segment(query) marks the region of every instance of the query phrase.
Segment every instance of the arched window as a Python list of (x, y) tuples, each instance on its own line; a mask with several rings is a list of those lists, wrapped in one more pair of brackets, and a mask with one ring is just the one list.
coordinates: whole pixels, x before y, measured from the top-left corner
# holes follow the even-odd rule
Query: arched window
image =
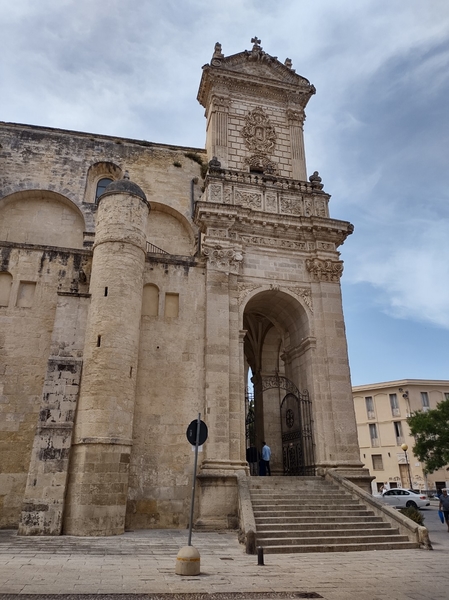
[(97, 185), (96, 190), (95, 202), (98, 202), (98, 198), (103, 194), (106, 188), (113, 180), (114, 179), (109, 178), (103, 178), (98, 181)]

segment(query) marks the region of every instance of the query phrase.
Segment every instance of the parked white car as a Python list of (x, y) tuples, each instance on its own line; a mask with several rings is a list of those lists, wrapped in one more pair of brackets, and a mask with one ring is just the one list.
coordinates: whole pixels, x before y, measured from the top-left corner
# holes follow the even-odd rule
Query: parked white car
[(430, 502), (427, 496), (403, 489), (395, 488), (397, 489), (391, 489), (386, 491), (381, 494), (380, 499), (392, 506), (402, 508), (406, 507), (421, 508), (426, 506), (430, 506)]

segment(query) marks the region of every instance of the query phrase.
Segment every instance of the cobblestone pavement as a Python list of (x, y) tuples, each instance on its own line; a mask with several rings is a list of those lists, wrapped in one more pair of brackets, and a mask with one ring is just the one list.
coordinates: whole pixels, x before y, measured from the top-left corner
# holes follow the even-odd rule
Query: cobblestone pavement
[(322, 598), (326, 600), (446, 600), (449, 586), (449, 532), (437, 521), (436, 506), (424, 512), (434, 551), (410, 550), (372, 552), (265, 555), (265, 566), (257, 566), (257, 556), (246, 555), (234, 532), (193, 533), (192, 543), (201, 554), (201, 575), (194, 577), (182, 577), (175, 574), (176, 557), (179, 549), (187, 545), (187, 531), (153, 530), (129, 532), (122, 536), (104, 538), (50, 537), (18, 537), (15, 531), (0, 531), (0, 600), (15, 600), (18, 595), (35, 594), (34, 600), (64, 594), (64, 600), (83, 600), (94, 597), (98, 600), (105, 600), (113, 595), (113, 600), (218, 600), (263, 598), (267, 600), (297, 597)]

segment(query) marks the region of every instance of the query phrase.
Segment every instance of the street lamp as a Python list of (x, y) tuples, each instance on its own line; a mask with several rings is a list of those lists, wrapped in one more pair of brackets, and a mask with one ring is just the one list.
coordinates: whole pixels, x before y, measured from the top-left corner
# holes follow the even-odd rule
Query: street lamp
[(408, 472), (409, 478), (410, 490), (412, 490), (412, 480), (411, 475), (410, 466), (407, 453), (408, 447), (409, 446), (405, 443), (404, 442), (401, 446), (401, 447), (405, 454), (405, 456)]

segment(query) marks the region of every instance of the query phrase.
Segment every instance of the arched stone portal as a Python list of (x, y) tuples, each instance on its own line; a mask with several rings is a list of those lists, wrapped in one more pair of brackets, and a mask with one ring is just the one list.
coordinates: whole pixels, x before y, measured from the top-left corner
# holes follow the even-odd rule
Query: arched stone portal
[[(296, 298), (284, 292), (270, 289), (256, 294), (248, 302), (245, 308), (243, 318), (243, 326), (246, 333), (244, 344), (245, 359), (253, 374), (254, 394), (254, 434), (249, 443), (254, 445), (260, 451), (263, 440), (267, 441), (272, 450), (272, 458), (271, 462), (273, 474), (288, 473), (289, 469), (286, 465), (281, 422), (281, 406), (287, 392), (292, 393), (300, 403), (304, 395), (297, 390), (307, 388), (308, 372), (307, 367), (311, 362), (312, 344), (304, 344), (304, 340), (310, 338), (310, 325), (306, 310)], [(311, 429), (312, 415), (307, 404), (307, 427)], [(314, 469), (312, 448), (307, 461), (310, 470)], [(294, 474), (299, 474), (296, 469)]]

